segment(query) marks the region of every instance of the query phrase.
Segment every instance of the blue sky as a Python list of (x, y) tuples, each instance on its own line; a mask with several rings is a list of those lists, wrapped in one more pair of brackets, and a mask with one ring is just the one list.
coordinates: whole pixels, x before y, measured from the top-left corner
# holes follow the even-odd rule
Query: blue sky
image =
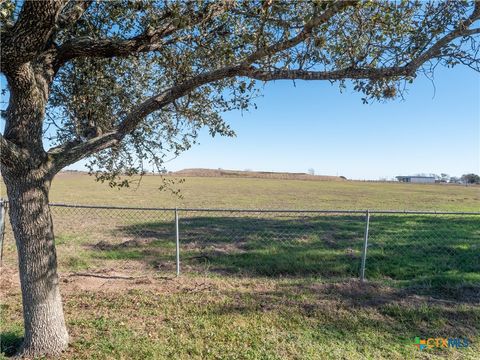
[[(341, 94), (337, 86), (326, 82), (313, 82), (297, 81), (295, 85), (290, 81), (280, 81), (266, 84), (262, 92), (263, 96), (256, 101), (258, 108), (247, 113), (233, 112), (224, 115), (237, 133), (237, 138), (210, 137), (206, 131), (201, 133), (198, 144), (165, 165), (171, 171), (194, 167), (272, 171), (306, 172), (310, 168), (314, 168), (316, 174), (341, 175), (354, 179), (375, 179), (420, 173), (446, 173), (457, 176), (469, 172), (480, 173), (480, 75), (464, 67), (451, 69), (437, 68), (434, 84), (422, 75), (411, 85), (404, 100), (395, 100), (384, 103), (362, 104), (361, 95), (350, 89)], [(81, 162), (69, 167), (73, 169), (84, 169)]]
[(199, 144), (166, 165), (168, 170), (196, 167), (301, 172), (314, 168), (316, 174), (341, 175), (356, 179), (370, 179), (389, 178), (402, 174), (431, 173), (447, 173), (451, 175), (459, 175), (469, 172), (479, 173), (480, 153), (480, 75), (462, 66), (452, 69), (437, 69), (433, 86), (431, 81), (421, 76), (410, 87), (404, 101), (395, 100), (384, 103), (362, 104), (361, 95), (350, 89), (340, 94), (338, 86), (325, 82), (314, 82), (296, 81), (296, 88), (290, 80), (266, 84), (262, 97), (257, 102), (259, 108), (248, 113), (230, 113), (225, 116), (238, 134), (236, 138), (210, 138), (206, 132), (200, 136)]

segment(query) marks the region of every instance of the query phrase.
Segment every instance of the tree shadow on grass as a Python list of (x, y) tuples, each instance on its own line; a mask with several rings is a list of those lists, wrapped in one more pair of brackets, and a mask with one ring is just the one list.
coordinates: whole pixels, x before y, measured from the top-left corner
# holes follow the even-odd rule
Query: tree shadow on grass
[(466, 298), (480, 300), (480, 216), (437, 216), (399, 215), (391, 216), (377, 215), (372, 218), (367, 263), (367, 274), (369, 278), (395, 281), (400, 285), (407, 285), (420, 294), (425, 293), (434, 293), (459, 299)]
[(19, 336), (16, 332), (8, 331), (0, 333), (0, 354), (4, 354), (4, 355), (9, 357), (14, 356), (21, 345), (23, 340), (23, 336)]
[[(363, 216), (289, 216), (270, 218), (249, 215), (241, 217), (224, 217), (207, 216), (181, 217), (180, 225), (181, 263), (185, 272), (208, 272), (240, 276), (313, 276), (331, 280), (358, 277), (365, 225)], [(366, 274), (368, 279), (429, 291), (442, 292), (449, 296), (480, 296), (480, 217), (455, 217), (391, 215), (385, 216), (374, 215), (371, 220), (369, 246), (367, 255)], [(97, 257), (121, 259), (136, 259), (156, 264), (163, 262), (174, 264), (175, 250), (175, 236), (173, 224), (169, 222), (148, 222), (117, 228), (116, 232), (121, 237), (129, 236), (135, 239), (130, 245), (118, 244), (98, 252)]]
[[(421, 353), (413, 346), (414, 338), (460, 337), (475, 341), (480, 329), (480, 312), (478, 308), (469, 304), (440, 301), (405, 293), (405, 289), (397, 289), (375, 284), (356, 281), (328, 284), (307, 278), (292, 278), (273, 281), (266, 279), (222, 279), (208, 278), (200, 279), (182, 278), (177, 280), (185, 286), (173, 292), (136, 291), (120, 293), (99, 292), (94, 296), (81, 293), (91, 301), (97, 299), (96, 312), (110, 314), (112, 309), (121, 309), (122, 318), (111, 318), (116, 321), (130, 322), (135, 331), (119, 341), (128, 341), (121, 351), (130, 351), (132, 345), (145, 338), (148, 343), (153, 340), (146, 334), (152, 330), (142, 325), (146, 318), (165, 318), (165, 307), (151, 306), (157, 303), (171, 304), (174, 316), (165, 324), (156, 324), (158, 332), (170, 349), (178, 346), (178, 338), (182, 339), (180, 358), (190, 356), (192, 348), (198, 354), (206, 348), (217, 349), (216, 353), (232, 357), (232, 350), (257, 349), (250, 357), (261, 358), (286, 358), (309, 354), (316, 354), (315, 358), (329, 358), (333, 349), (337, 358), (370, 358), (374, 359), (432, 357), (447, 358), (473, 358), (475, 348), (454, 350), (447, 349), (431, 350)], [(84, 332), (95, 338), (104, 336), (109, 323), (103, 323), (95, 333), (90, 330)], [(138, 313), (139, 303), (148, 308), (148, 312), (133, 319), (129, 314)], [(117, 357), (132, 357), (133, 352), (119, 352)], [(86, 323), (79, 321), (78, 331), (83, 331)], [(174, 331), (165, 331), (165, 326)]]
[[(335, 219), (314, 217), (286, 217), (282, 219), (270, 219), (254, 217), (210, 217), (181, 217), (180, 228), (181, 260), (184, 271), (205, 271), (232, 275), (277, 276), (300, 276), (349, 277), (357, 275), (359, 269), (364, 225), (360, 217), (351, 217), (339, 216)], [(130, 236), (136, 238), (136, 243), (142, 243), (145, 252), (169, 255), (172, 261), (175, 255), (174, 233), (171, 233), (171, 224), (160, 222), (133, 225), (118, 229), (118, 237)], [(108, 249), (104, 247), (99, 257), (112, 256), (130, 258), (139, 252), (139, 247), (126, 247), (121, 244), (117, 244)], [(157, 237), (150, 237), (153, 232)], [(145, 238), (140, 234), (148, 234)]]
[(419, 336), (424, 338), (449, 336), (467, 338), (471, 341), (480, 334), (480, 310), (469, 301), (456, 302), (417, 296), (406, 289), (393, 288), (379, 284), (354, 281), (331, 284), (298, 281), (293, 283), (285, 282), (276, 285), (274, 289), (268, 289), (237, 293), (233, 290), (226, 296), (234, 300), (219, 303), (213, 312), (222, 315), (240, 314), (244, 316), (251, 314), (271, 313), (282, 314), (288, 319), (295, 318), (303, 323), (315, 326), (317, 332), (316, 336), (324, 338), (325, 342), (343, 339), (357, 345), (367, 342), (365, 336), (379, 337), (379, 341), (392, 341), (392, 345), (413, 347), (413, 338)]

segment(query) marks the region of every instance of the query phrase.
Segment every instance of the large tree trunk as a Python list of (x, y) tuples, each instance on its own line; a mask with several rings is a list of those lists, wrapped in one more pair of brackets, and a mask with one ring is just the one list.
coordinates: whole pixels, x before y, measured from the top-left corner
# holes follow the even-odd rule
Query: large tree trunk
[(64, 319), (61, 296), (59, 290), (57, 270), (57, 263), (52, 220), (48, 202), (48, 197), (51, 181), (51, 176), (37, 170), (21, 176), (4, 175), (9, 201), (9, 215), (18, 251), (19, 269), (23, 303), (25, 334), (23, 345), (19, 351), (19, 355), (24, 356), (54, 355), (59, 353), (68, 346), (68, 335)]
[(10, 219), (17, 247), (24, 316), (25, 338), (18, 355), (29, 357), (58, 354), (68, 346), (68, 334), (65, 324), (57, 274), (57, 264), (52, 221), (48, 201), (48, 194), (54, 174), (59, 170), (53, 166), (53, 161), (44, 150), (42, 139), (42, 127), (49, 86), (44, 69), (30, 63), (25, 63), (9, 70), (6, 75), (10, 92), (9, 105), (6, 112), (5, 139), (15, 145), (16, 156), (2, 158), (2, 174), (7, 188)]

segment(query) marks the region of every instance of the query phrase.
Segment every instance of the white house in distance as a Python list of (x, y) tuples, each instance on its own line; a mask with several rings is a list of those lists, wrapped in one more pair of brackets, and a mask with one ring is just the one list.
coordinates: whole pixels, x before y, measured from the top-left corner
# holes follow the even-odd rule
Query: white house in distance
[(425, 176), (397, 176), (396, 178), (399, 182), (412, 183), (435, 183), (435, 177)]

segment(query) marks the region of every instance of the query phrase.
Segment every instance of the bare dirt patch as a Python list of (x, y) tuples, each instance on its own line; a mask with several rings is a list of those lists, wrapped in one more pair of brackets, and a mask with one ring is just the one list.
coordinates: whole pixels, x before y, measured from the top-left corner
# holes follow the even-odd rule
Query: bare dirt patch
[(19, 291), (20, 282), (19, 281), (18, 270), (11, 266), (4, 265), (0, 269), (0, 296), (6, 295), (12, 292), (15, 292), (15, 289), (19, 289), (16, 291)]

